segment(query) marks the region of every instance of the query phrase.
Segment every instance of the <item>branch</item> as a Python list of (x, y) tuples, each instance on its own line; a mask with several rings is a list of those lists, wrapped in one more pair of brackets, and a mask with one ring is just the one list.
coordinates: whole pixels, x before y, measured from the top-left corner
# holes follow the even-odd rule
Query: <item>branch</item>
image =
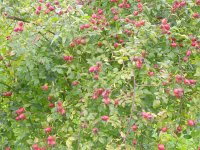
[(49, 41), (44, 35), (43, 33), (39, 31), (38, 33), (47, 41)]
[(55, 35), (55, 33), (49, 30), (46, 31), (50, 33), (54, 35)]
[(22, 21), (27, 23), (31, 23), (30, 22), (22, 18), (17, 17), (13, 16), (8, 16), (5, 18), (18, 21)]

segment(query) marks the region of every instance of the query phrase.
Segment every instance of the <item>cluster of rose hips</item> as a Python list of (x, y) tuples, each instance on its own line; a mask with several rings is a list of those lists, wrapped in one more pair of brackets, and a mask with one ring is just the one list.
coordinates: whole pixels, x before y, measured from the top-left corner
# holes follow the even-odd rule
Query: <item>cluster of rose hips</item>
[(51, 136), (50, 135), (47, 139), (47, 141), (48, 145), (53, 146), (56, 144), (56, 140), (55, 137)]
[[(92, 98), (95, 99), (99, 98), (99, 96), (102, 96), (104, 101), (105, 105), (109, 105), (110, 104), (110, 100), (109, 96), (111, 91), (110, 90), (110, 89), (105, 90), (102, 88), (98, 88), (100, 89), (95, 90), (93, 94)], [(116, 106), (119, 105), (119, 99), (115, 99), (114, 101), (114, 105)]]
[(22, 32), (24, 29), (24, 23), (20, 21), (19, 23), (18, 21), (18, 27), (15, 27), (14, 30), (16, 32)]
[(118, 41), (116, 42), (115, 42), (113, 46), (114, 46), (115, 50), (116, 49), (119, 47), (119, 43), (122, 44), (124, 43), (124, 40), (119, 38), (120, 37), (116, 34), (115, 36), (111, 35), (111, 37), (113, 37)]
[(131, 4), (126, 1), (128, 0), (122, 0), (124, 1), (117, 6), (120, 8), (124, 8), (129, 9), (131, 6)]
[[(133, 12), (133, 15), (136, 16), (140, 13), (138, 12), (142, 12), (143, 10), (143, 4), (142, 3), (138, 3), (137, 6), (138, 10)], [(117, 6), (119, 6), (119, 8), (124, 8), (129, 9), (131, 6), (132, 5), (126, 2), (128, 1), (123, 1), (123, 3), (121, 3)], [(114, 21), (118, 20), (118, 10), (114, 8), (111, 8), (111, 10), (114, 15), (113, 20), (114, 18)]]
[(16, 110), (16, 114), (18, 115), (15, 119), (17, 120), (15, 121), (21, 120), (25, 120), (26, 118), (25, 113), (24, 115), (25, 109), (26, 108), (21, 107), (23, 108), (18, 108), (20, 109)]
[(149, 120), (153, 118), (153, 115), (149, 112), (142, 112), (141, 114), (143, 118)]
[(50, 108), (54, 108), (55, 106), (55, 105), (52, 101), (52, 96), (48, 96), (48, 98), (47, 98), (50, 103), (49, 106)]
[(33, 150), (46, 150), (46, 148), (39, 147), (38, 144), (33, 144), (32, 147)]
[(101, 94), (103, 98), (105, 104), (108, 105), (110, 104), (110, 98), (109, 98), (111, 91), (110, 89), (105, 89), (107, 90), (104, 90), (102, 94)]
[(69, 46), (72, 48), (76, 46), (74, 45), (85, 45), (86, 43), (86, 39), (82, 38), (78, 38), (76, 39), (75, 39), (71, 42)]
[(116, 8), (112, 7), (111, 10), (111, 11), (114, 15), (118, 15), (119, 13), (119, 12)]
[(65, 110), (62, 105), (62, 102), (58, 102), (57, 105), (57, 112), (62, 115), (64, 115), (66, 111)]
[(137, 68), (140, 69), (141, 69), (144, 61), (144, 58), (142, 57), (134, 56), (132, 60), (135, 61), (136, 65)]
[(172, 12), (174, 12), (183, 7), (187, 5), (185, 4), (187, 4), (185, 0), (182, 1), (178, 2), (180, 1), (175, 1), (172, 6)]
[[(192, 127), (193, 126), (197, 123), (193, 120), (189, 120), (188, 119), (187, 124)], [(162, 144), (158, 144), (158, 150), (165, 150), (165, 146)], [(182, 131), (182, 129), (179, 125), (176, 129), (177, 134), (178, 133)], [(135, 131), (136, 131), (138, 127), (136, 127), (138, 126), (134, 124), (132, 127), (132, 130)], [(166, 127), (164, 127), (160, 130), (163, 132), (167, 132), (168, 128)], [(137, 143), (137, 142), (138, 141), (134, 140), (132, 141), (135, 146)]]
[(90, 24), (82, 24), (84, 25), (80, 25), (80, 30), (82, 30), (90, 28)]
[(89, 69), (89, 73), (94, 73), (94, 79), (97, 80), (99, 79), (99, 75), (102, 65), (100, 62), (97, 62), (95, 66), (91, 66)]
[[(101, 95), (103, 98), (103, 102), (104, 100), (105, 105), (109, 105), (111, 101), (109, 97), (111, 92), (111, 90), (109, 89), (104, 90), (103, 88), (99, 88), (95, 90), (94, 91), (92, 98), (93, 99), (95, 100), (96, 99), (100, 97)], [(115, 99), (114, 101), (114, 105), (116, 106), (119, 105), (119, 99)]]
[[(55, 10), (54, 6), (52, 6), (48, 1), (46, 4), (47, 10), (46, 8), (45, 12), (47, 15), (50, 11), (54, 11)], [(38, 10), (37, 8), (36, 13), (38, 16), (37, 11), (39, 11), (42, 9)], [(40, 13), (41, 12), (39, 12), (39, 13)]]
[(118, 14), (119, 13), (117, 9), (115, 8), (111, 8), (111, 11), (114, 15), (113, 20), (116, 21), (119, 19)]
[(181, 98), (184, 94), (184, 89), (182, 88), (175, 88), (177, 89), (173, 89), (175, 90), (173, 91), (176, 98)]
[(142, 21), (136, 21), (134, 25), (137, 27), (141, 27), (145, 25), (145, 20), (140, 20)]
[(144, 26), (145, 24), (145, 20), (138, 21), (132, 20), (127, 17), (126, 19), (125, 17), (125, 21), (132, 24), (136, 27), (138, 28)]
[(184, 84), (189, 85), (195, 85), (196, 84), (196, 80), (190, 79), (185, 79), (184, 82)]
[(97, 14), (92, 14), (90, 21), (93, 25), (93, 30), (97, 30), (98, 28), (102, 30), (104, 30), (105, 25), (106, 26), (109, 26), (109, 22), (107, 21), (105, 16), (103, 14), (103, 10), (102, 9), (98, 9), (98, 10)]
[(43, 6), (39, 5), (36, 10), (35, 12), (37, 16), (38, 14), (39, 16), (41, 9), (42, 11), (42, 7)]
[(189, 50), (187, 50), (185, 57), (184, 56), (183, 61), (185, 61), (186, 62), (191, 54), (191, 51)]
[[(197, 40), (197, 38), (193, 37), (191, 39), (191, 46), (193, 47), (200, 48), (200, 41)], [(178, 46), (176, 42), (176, 38), (172, 37), (168, 39), (172, 40), (172, 42), (171, 46), (173, 47), (177, 47)], [(183, 44), (181, 43), (178, 45), (181, 47), (183, 47)], [(182, 60), (187, 61), (187, 57), (186, 57)], [(191, 37), (191, 35), (188, 36)], [(188, 55), (188, 54), (187, 53), (187, 55)]]
[(6, 92), (4, 92), (3, 95), (5, 97), (11, 97), (12, 96), (12, 92), (10, 91)]
[(195, 0), (196, 5), (200, 5), (200, 0)]
[(129, 37), (133, 32), (133, 31), (126, 29), (124, 31)]
[(142, 3), (138, 3), (137, 5), (137, 9), (139, 10), (134, 11), (133, 14), (134, 16), (138, 16), (139, 12), (141, 13), (143, 10), (143, 4)]
[(191, 40), (191, 46), (193, 47), (200, 48), (200, 41), (198, 41), (196, 37), (192, 37)]
[(187, 85), (195, 85), (196, 84), (196, 80), (191, 79), (187, 79), (180, 75), (176, 75), (176, 83), (182, 83), (184, 80), (184, 84)]
[(99, 98), (99, 96), (101, 96), (104, 91), (104, 89), (103, 88), (99, 88), (95, 90), (94, 91), (92, 98), (93, 100), (94, 98), (94, 100)]
[(170, 24), (169, 24), (167, 19), (166, 18), (162, 20), (161, 29), (163, 34), (170, 34)]
[(143, 4), (142, 3), (138, 3), (137, 6), (138, 11), (141, 12), (143, 11)]
[(176, 83), (182, 83), (182, 82), (184, 78), (184, 77), (180, 75), (176, 75), (175, 79), (176, 81)]
[[(45, 14), (49, 14), (50, 12), (55, 10), (55, 6), (51, 5), (50, 1), (49, 3), (48, 1), (45, 5), (46, 7)], [(36, 9), (35, 14), (38, 15), (39, 15), (42, 9), (42, 7), (40, 4)], [(61, 7), (59, 6), (59, 2), (60, 1), (56, 0), (54, 1), (54, 5), (58, 5), (56, 6)], [(62, 15), (64, 13), (63, 10), (59, 10), (61, 11), (57, 12), (57, 14)], [(40, 3), (43, 3), (43, 0), (39, 0)]]
[(63, 59), (69, 63), (73, 61), (72, 60), (75, 58), (72, 56), (63, 56)]
[[(125, 21), (132, 24), (136, 27), (138, 28), (144, 26), (145, 24), (145, 20), (138, 21), (132, 20), (127, 17), (126, 19), (125, 17)], [(142, 3), (138, 3), (137, 5), (137, 9), (139, 9), (135, 11), (134, 10), (133, 15), (136, 16), (140, 13), (139, 12), (141, 13), (143, 10), (143, 4)], [(136, 1), (139, 2), (141, 1)]]
[(172, 37), (170, 37), (169, 40), (172, 40), (171, 46), (174, 48), (178, 46), (181, 47), (183, 47), (183, 44), (182, 43), (178, 44), (176, 42), (176, 38)]

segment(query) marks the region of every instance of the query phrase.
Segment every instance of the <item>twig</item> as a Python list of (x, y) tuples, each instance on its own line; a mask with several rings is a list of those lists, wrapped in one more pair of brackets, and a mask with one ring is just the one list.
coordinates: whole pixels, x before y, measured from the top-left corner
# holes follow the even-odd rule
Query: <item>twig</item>
[(54, 35), (55, 35), (55, 33), (49, 30), (46, 31), (50, 33)]
[(44, 36), (44, 34), (39, 31), (38, 33), (41, 35), (42, 35), (42, 36), (46, 41), (50, 41)]
[(7, 16), (6, 18), (13, 20), (27, 22), (25, 23), (30, 23), (30, 22), (22, 18), (17, 17), (13, 16)]

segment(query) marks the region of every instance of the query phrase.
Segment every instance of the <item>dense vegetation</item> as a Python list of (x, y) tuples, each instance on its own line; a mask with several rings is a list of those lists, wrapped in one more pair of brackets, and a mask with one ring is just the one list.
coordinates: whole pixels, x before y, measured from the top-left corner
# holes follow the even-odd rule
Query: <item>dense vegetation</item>
[(30, 149), (37, 150), (63, 150), (67, 149), (72, 150), (112, 150), (116, 149), (137, 150), (197, 150), (200, 145), (200, 85), (199, 81), (200, 77), (200, 0), (185, 0), (179, 1), (165, 0), (56, 0), (0, 0), (0, 122), (0, 149), (13, 150), (26, 150)]

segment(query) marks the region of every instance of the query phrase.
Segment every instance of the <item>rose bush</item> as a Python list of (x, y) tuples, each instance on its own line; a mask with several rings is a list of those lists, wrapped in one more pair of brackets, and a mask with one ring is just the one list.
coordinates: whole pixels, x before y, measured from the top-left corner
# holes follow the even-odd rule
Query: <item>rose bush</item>
[(39, 150), (56, 149), (54, 150), (73, 149), (87, 150), (92, 149), (102, 150), (106, 149), (110, 150), (117, 149), (154, 149), (163, 150), (167, 149), (188, 150), (197, 150), (200, 145), (200, 115), (199, 111), (200, 107), (200, 86), (199, 82), (200, 72), (200, 0), (182, 0), (177, 1), (169, 0), (97, 0), (79, 0), (75, 1), (67, 0), (39, 0), (35, 1), (27, 0), (11, 0), (7, 1), (1, 0), (0, 5), (1, 14), (0, 21), (0, 115), (0, 149), (24, 150), (28, 149)]

